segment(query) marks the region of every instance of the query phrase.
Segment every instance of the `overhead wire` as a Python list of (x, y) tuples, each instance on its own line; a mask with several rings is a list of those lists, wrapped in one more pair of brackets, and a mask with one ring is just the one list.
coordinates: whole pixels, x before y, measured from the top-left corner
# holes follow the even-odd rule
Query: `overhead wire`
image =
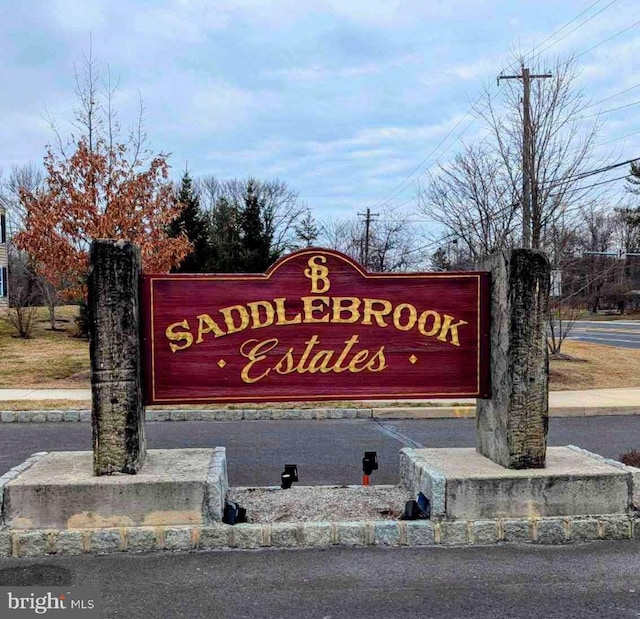
[(593, 147), (597, 148), (626, 138), (635, 135), (640, 134), (640, 130), (638, 130), (630, 133), (598, 144)]
[[(417, 172), (424, 174), (427, 170), (422, 168), (459, 126), (471, 113), (476, 105), (481, 101), (482, 97), (478, 97), (471, 105), (467, 111), (456, 124), (444, 137), (432, 151), (393, 189), (369, 207), (376, 208), (403, 192)], [(567, 27), (604, 0), (596, 0), (580, 13), (555, 31), (536, 46), (524, 58), (531, 58), (535, 53), (539, 54), (549, 49), (596, 17), (618, 1), (613, 0), (567, 33), (540, 51), (539, 48)], [(475, 118), (440, 155), (444, 155), (466, 132), (475, 122)], [(608, 38), (610, 40), (622, 32)], [(593, 47), (604, 44), (606, 40)], [(579, 55), (586, 53), (591, 50), (586, 50)], [(412, 199), (402, 204), (408, 204)]]
[(577, 26), (568, 32), (548, 46), (542, 49), (537, 51), (538, 54), (541, 54), (560, 42), (596, 17), (618, 1), (619, 0), (613, 0), (608, 4), (599, 10)]
[(597, 44), (575, 55), (574, 57), (577, 58), (585, 54), (590, 52), (604, 44), (610, 41), (631, 29), (639, 25), (640, 25), (640, 19), (634, 23)]
[(582, 108), (581, 107), (581, 111), (585, 110), (605, 102), (620, 95), (640, 87), (640, 83), (637, 84), (616, 93), (598, 101), (587, 105)]
[(640, 100), (634, 102), (613, 108), (582, 116), (580, 116), (574, 120), (582, 120), (588, 118), (610, 113), (618, 110), (639, 105), (640, 105)]
[(620, 167), (634, 163), (640, 159), (640, 158), (633, 158), (624, 161), (602, 167), (594, 170), (590, 170), (567, 176), (560, 180), (547, 186), (546, 189), (552, 188), (555, 186), (577, 181), (594, 175), (601, 174)]

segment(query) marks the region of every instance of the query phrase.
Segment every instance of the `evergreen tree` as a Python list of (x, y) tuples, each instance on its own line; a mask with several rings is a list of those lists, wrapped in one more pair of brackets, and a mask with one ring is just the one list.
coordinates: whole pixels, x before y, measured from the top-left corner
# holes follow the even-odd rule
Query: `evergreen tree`
[(319, 237), (320, 232), (315, 220), (313, 217), (309, 208), (307, 208), (305, 215), (294, 228), (297, 238), (300, 242), (301, 247), (312, 247)]
[(267, 226), (266, 209), (264, 201), (260, 199), (259, 185), (255, 180), (250, 178), (247, 182), (243, 198), (242, 210), (239, 222), (243, 248), (241, 262), (243, 272), (263, 273), (273, 261), (272, 248), (273, 235)]
[(431, 266), (434, 271), (448, 271), (452, 269), (451, 261), (450, 260), (446, 248), (441, 246), (437, 248), (435, 252), (431, 256)]
[(237, 205), (226, 196), (219, 196), (212, 210), (211, 217), (211, 223), (209, 239), (210, 253), (208, 264), (208, 271), (214, 273), (230, 273), (243, 271), (241, 258), (243, 253), (243, 248), (239, 225), (239, 214)]
[(627, 190), (631, 193), (640, 194), (640, 160), (631, 163), (630, 170), (630, 176), (626, 179), (630, 186), (627, 186)]
[(209, 269), (210, 251), (208, 239), (207, 221), (200, 207), (199, 198), (194, 190), (192, 180), (189, 174), (186, 170), (182, 178), (180, 190), (177, 199), (182, 208), (179, 216), (169, 224), (168, 232), (169, 236), (175, 238), (184, 232), (193, 249), (173, 271), (180, 273), (196, 273), (205, 272)]
[(212, 176), (202, 180), (197, 187), (209, 218), (207, 234), (209, 250), (208, 271), (222, 273), (247, 272), (264, 273), (294, 241), (294, 226), (303, 212), (297, 201), (297, 194), (281, 181), (261, 181), (254, 178), (219, 181)]
[[(634, 252), (640, 251), (640, 204), (636, 201), (635, 205), (629, 205), (628, 207), (616, 209), (623, 225), (623, 242), (626, 250)], [(630, 177), (626, 179), (628, 183), (627, 190), (631, 193), (640, 196), (640, 161), (631, 164)]]

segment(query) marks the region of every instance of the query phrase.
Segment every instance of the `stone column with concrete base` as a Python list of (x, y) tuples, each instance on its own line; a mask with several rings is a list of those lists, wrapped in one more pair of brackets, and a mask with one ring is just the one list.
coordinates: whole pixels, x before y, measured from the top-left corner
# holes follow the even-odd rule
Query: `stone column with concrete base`
[(141, 258), (139, 249), (129, 241), (97, 240), (92, 243), (90, 253), (90, 269), (88, 277), (92, 398), (93, 467), (94, 475), (107, 475), (115, 473), (137, 473), (144, 463), (146, 452), (141, 367), (139, 280), (141, 269)]
[(540, 468), (545, 467), (548, 421), (548, 357), (546, 341), (546, 319), (549, 291), (550, 269), (548, 260), (543, 252), (535, 250), (517, 249), (497, 252), (481, 261), (476, 268), (491, 271), (491, 399), (478, 399), (476, 414), (476, 443), (477, 451), (498, 464), (511, 469)]

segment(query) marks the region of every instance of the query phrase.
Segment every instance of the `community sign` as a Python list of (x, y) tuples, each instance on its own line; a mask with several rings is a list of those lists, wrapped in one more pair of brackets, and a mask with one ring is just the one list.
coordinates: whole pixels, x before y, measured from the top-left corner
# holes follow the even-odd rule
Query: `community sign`
[(145, 365), (145, 400), (147, 404), (385, 399), (489, 397), (489, 274), (485, 272), (445, 273), (370, 273), (351, 258), (332, 250), (308, 248), (279, 259), (266, 274), (142, 275), (143, 330)]

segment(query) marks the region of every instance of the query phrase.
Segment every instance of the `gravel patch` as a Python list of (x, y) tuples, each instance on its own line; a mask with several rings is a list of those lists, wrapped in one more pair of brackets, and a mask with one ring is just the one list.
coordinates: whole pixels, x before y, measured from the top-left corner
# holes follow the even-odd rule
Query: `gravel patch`
[(397, 519), (403, 513), (406, 501), (414, 498), (407, 489), (399, 486), (374, 485), (369, 487), (359, 486), (294, 486), (286, 490), (276, 487), (247, 488), (243, 487), (229, 488), (227, 499), (236, 502), (247, 510), (247, 521), (253, 523), (298, 522), (321, 521), (351, 521)]

